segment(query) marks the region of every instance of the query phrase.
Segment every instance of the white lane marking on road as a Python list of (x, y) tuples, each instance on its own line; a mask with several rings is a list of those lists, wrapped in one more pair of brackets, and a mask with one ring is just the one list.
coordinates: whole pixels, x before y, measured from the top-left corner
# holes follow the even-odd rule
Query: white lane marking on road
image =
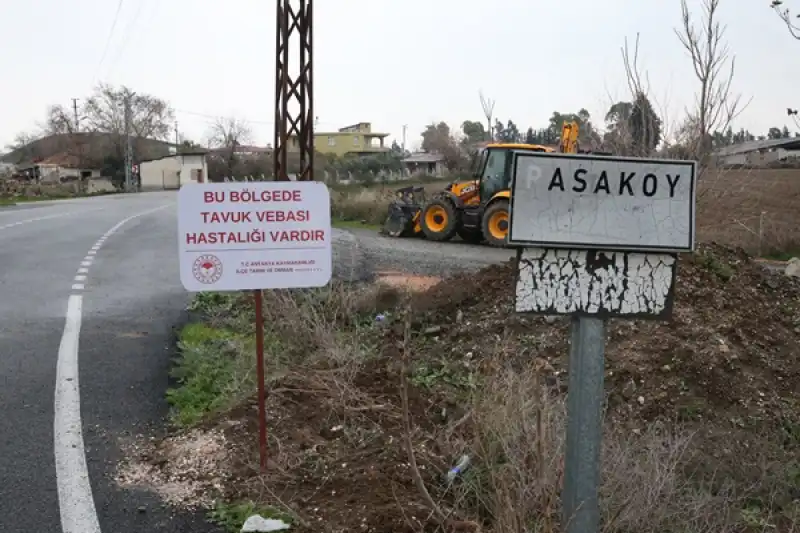
[(0, 226), (0, 230), (7, 229), (35, 222), (40, 221), (63, 217), (76, 214), (83, 214), (104, 209), (105, 208), (97, 208), (89, 210), (72, 211), (65, 213), (61, 213), (40, 217), (35, 218), (27, 219), (4, 225)]
[(54, 429), (56, 473), (62, 531), (66, 533), (101, 533), (87, 470), (80, 414), (79, 374), (78, 367), (79, 338), (82, 315), (82, 295), (71, 295), (68, 301), (66, 321), (58, 355), (55, 395), (55, 414)]
[[(58, 352), (57, 369), (54, 404), (54, 448), (57, 485), (62, 533), (101, 533), (86, 462), (80, 406), (79, 373), (79, 343), (82, 315), (83, 296), (79, 294), (71, 294), (68, 301), (64, 330)], [(169, 204), (128, 217), (121, 221), (108, 231), (106, 235), (111, 235), (132, 220), (168, 207), (173, 204)], [(73, 284), (72, 290), (84, 290), (84, 284)]]

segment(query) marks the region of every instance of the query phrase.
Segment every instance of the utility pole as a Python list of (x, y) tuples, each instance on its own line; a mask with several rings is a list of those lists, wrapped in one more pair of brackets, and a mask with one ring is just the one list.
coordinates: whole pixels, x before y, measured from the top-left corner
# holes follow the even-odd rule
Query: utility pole
[[(80, 140), (76, 135), (80, 130), (80, 123), (78, 113), (78, 98), (72, 98), (74, 118), (74, 126), (72, 138), (72, 143), (78, 153), (77, 155), (78, 159), (78, 166), (82, 168), (84, 163), (83, 156), (83, 148)], [(84, 188), (83, 178), (79, 175), (82, 170), (79, 172), (78, 185), (78, 193), (83, 192)]]
[(75, 127), (74, 125), (75, 131), (75, 132), (79, 132), (80, 130), (80, 125), (78, 113), (78, 99), (76, 98), (72, 98), (74, 115)]
[(130, 192), (132, 188), (132, 150), (131, 127), (131, 104), (130, 104), (132, 93), (126, 90), (124, 97), (124, 116), (126, 143), (125, 166), (125, 188), (126, 192)]
[(406, 151), (406, 139), (407, 125), (403, 125), (402, 128), (402, 151), (404, 155)]
[(177, 119), (174, 126), (175, 138), (175, 143), (176, 155), (179, 151), (179, 132)]

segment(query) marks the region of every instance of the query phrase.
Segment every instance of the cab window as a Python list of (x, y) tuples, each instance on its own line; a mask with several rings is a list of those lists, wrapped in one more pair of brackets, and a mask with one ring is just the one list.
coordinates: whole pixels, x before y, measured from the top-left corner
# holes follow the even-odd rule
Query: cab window
[(472, 162), (472, 174), (473, 178), (478, 179), (481, 177), (484, 166), (485, 165), (488, 153), (487, 150), (483, 149), (475, 153)]
[(485, 169), (483, 177), (485, 179), (496, 180), (501, 179), (505, 171), (505, 163), (508, 152), (504, 150), (495, 150), (490, 153)]
[(505, 175), (506, 159), (510, 151), (504, 150), (493, 150), (490, 151), (488, 160), (481, 178), (481, 197), (487, 200), (499, 191), (508, 186)]

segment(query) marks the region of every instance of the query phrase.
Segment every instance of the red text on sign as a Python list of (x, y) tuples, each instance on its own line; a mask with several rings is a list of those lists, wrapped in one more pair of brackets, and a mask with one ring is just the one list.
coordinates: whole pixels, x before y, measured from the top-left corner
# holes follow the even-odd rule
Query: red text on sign
[(200, 212), (204, 223), (235, 223), (252, 222), (252, 212)]
[(266, 236), (264, 231), (258, 230), (252, 230), (254, 231), (230, 232), (221, 231), (217, 232), (194, 232), (186, 234), (186, 244), (237, 244), (264, 243)]
[(325, 241), (325, 230), (286, 230), (284, 231), (270, 231), (269, 234), (273, 242), (310, 242)]
[[(289, 210), (287, 211), (262, 211), (256, 213), (256, 220), (260, 222), (306, 222), (310, 220), (310, 211), (306, 210)], [(204, 223), (253, 223), (253, 213), (249, 211), (240, 211), (238, 212), (200, 212)]]
[[(262, 243), (266, 241), (267, 234), (261, 230), (254, 230), (250, 231), (230, 232), (221, 231), (215, 232), (192, 232), (186, 234), (186, 244), (241, 244)], [(273, 242), (314, 242), (325, 241), (325, 230), (316, 229), (312, 230), (294, 230), (270, 231), (268, 235)]]
[(310, 211), (306, 210), (291, 210), (289, 211), (262, 211), (257, 213), (258, 222), (306, 222), (310, 220)]
[[(229, 202), (259, 203), (264, 202), (298, 202), (302, 201), (302, 194), (300, 190), (278, 190), (250, 191), (246, 189), (240, 191), (230, 191), (228, 197)], [(225, 201), (225, 193), (214, 191), (204, 191), (204, 203), (221, 203)]]

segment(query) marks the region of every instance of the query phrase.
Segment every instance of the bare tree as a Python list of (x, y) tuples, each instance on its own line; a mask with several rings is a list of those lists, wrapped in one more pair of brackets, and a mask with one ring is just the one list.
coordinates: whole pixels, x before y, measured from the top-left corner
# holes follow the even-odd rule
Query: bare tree
[(13, 141), (5, 146), (6, 150), (11, 151), (17, 150), (26, 146), (32, 143), (42, 137), (36, 133), (28, 132), (20, 132), (15, 136)]
[(95, 89), (91, 97), (87, 99), (82, 108), (82, 119), (85, 125), (83, 131), (96, 132), (107, 134), (104, 142), (112, 143), (101, 148), (93, 142), (93, 147), (96, 151), (94, 155), (106, 157), (113, 154), (119, 165), (124, 158), (126, 146), (125, 108), (127, 100), (130, 110), (130, 133), (133, 138), (132, 143), (135, 159), (160, 155), (160, 151), (149, 152), (151, 144), (146, 140), (170, 141), (175, 117), (171, 107), (163, 100), (148, 94), (136, 93), (126, 86), (117, 87), (101, 83)]
[(647, 73), (639, 64), (639, 45), (640, 37), (638, 33), (632, 47), (626, 37), (620, 50), (628, 89), (628, 96), (621, 100), (615, 99), (609, 94), (611, 104), (605, 116), (605, 120), (607, 129), (603, 137), (604, 148), (620, 155), (632, 155), (642, 157), (650, 155), (658, 148), (663, 139), (663, 121), (653, 106), (650, 85)]
[(693, 117), (693, 123), (697, 128), (693, 141), (693, 152), (697, 158), (703, 158), (710, 153), (711, 132), (728, 127), (733, 119), (743, 111), (747, 104), (743, 106), (740, 94), (732, 94), (731, 90), (735, 69), (735, 56), (732, 56), (724, 38), (726, 28), (718, 20), (718, 10), (721, 0), (703, 0), (702, 6), (703, 12), (702, 24), (699, 28), (695, 26), (687, 4), (687, 0), (681, 0), (682, 25), (674, 31), (691, 59), (694, 72), (699, 85), (694, 108), (687, 113)]
[(15, 156), (12, 162), (18, 164), (41, 156), (41, 148), (36, 146), (35, 142), (43, 137), (39, 132), (20, 132), (15, 136), (13, 141), (5, 146), (5, 150), (9, 152), (15, 152)]
[(485, 97), (482, 91), (479, 91), (479, 96), (481, 103), (482, 108), (487, 121), (487, 132), (488, 140), (493, 140), (493, 135), (492, 133), (493, 129), (493, 114), (495, 105), (495, 101), (491, 99)]
[(236, 118), (226, 118), (218, 118), (211, 127), (208, 137), (208, 144), (210, 148), (216, 148), (222, 155), (225, 161), (226, 171), (229, 176), (233, 177), (236, 160), (236, 151), (237, 147), (252, 141), (252, 130), (247, 122)]
[(95, 131), (123, 135), (125, 131), (125, 100), (129, 99), (131, 130), (132, 134), (138, 137), (161, 140), (166, 140), (170, 139), (175, 118), (174, 111), (165, 101), (151, 95), (135, 93), (126, 87), (115, 88), (106, 84), (99, 84), (92, 97), (87, 100), (83, 110), (89, 129)]
[(60, 105), (53, 105), (48, 108), (46, 120), (43, 128), (47, 134), (51, 135), (64, 134), (71, 134), (78, 131), (78, 125), (75, 120), (74, 113), (70, 113), (67, 109)]
[[(800, 26), (799, 26), (792, 22), (792, 15), (788, 8), (784, 8), (782, 0), (772, 0), (770, 6), (772, 8), (785, 24), (790, 33), (795, 39), (800, 40)], [(795, 15), (794, 18), (800, 18), (800, 15)]]

